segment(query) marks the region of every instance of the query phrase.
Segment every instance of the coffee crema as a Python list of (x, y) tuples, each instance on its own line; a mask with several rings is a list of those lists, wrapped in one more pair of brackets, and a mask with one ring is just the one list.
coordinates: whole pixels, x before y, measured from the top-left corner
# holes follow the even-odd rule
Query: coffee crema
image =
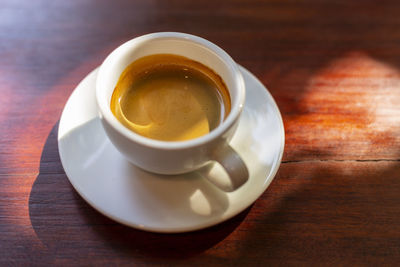
[(208, 67), (198, 62), (185, 57), (171, 54), (157, 54), (143, 57), (133, 62), (124, 70), (119, 79), (112, 95), (110, 107), (116, 118), (125, 126), (136, 133), (149, 138), (165, 141), (180, 141), (192, 139), (205, 135), (222, 123), (229, 113), (231, 108), (231, 103), (228, 89), (221, 77)]

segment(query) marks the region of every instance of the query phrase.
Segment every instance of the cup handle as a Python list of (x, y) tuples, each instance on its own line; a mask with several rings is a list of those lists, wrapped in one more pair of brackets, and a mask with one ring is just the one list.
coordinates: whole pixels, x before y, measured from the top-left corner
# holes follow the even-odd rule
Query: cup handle
[(225, 144), (220, 146), (211, 153), (211, 160), (218, 162), (222, 166), (225, 171), (225, 174), (218, 165), (214, 164), (210, 164), (204, 168), (202, 172), (203, 176), (220, 189), (226, 192), (230, 192), (234, 191), (240, 187), (248, 180), (249, 176), (248, 168), (239, 155), (229, 144)]

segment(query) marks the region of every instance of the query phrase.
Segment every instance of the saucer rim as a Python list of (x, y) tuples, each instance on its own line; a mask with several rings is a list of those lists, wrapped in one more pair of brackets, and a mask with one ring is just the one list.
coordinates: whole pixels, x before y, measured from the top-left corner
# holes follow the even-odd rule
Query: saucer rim
[[(59, 130), (57, 138), (60, 160), (68, 180), (76, 191), (90, 206), (103, 215), (117, 222), (129, 227), (140, 230), (153, 233), (181, 233), (197, 231), (214, 226), (218, 225), (236, 216), (252, 205), (266, 190), (274, 179), (278, 171), (281, 164), (285, 145), (285, 134), (283, 121), (281, 113), (273, 97), (266, 87), (257, 77), (244, 67), (238, 64), (239, 69), (242, 74), (245, 82), (245, 76), (248, 75), (260, 88), (264, 88), (264, 93), (267, 94), (271, 104), (274, 108), (274, 110), (279, 118), (279, 127), (281, 138), (281, 144), (279, 150), (279, 154), (276, 158), (275, 162), (272, 163), (270, 171), (265, 178), (261, 188), (258, 193), (249, 195), (253, 197), (250, 197), (244, 206), (243, 204), (237, 209), (233, 211), (227, 216), (224, 214), (217, 218), (200, 224), (196, 224), (186, 227), (156, 227), (143, 225), (121, 218), (115, 216), (105, 211), (98, 205), (91, 201), (75, 182), (70, 177), (64, 163), (66, 159), (63, 158), (60, 147)], [(66, 105), (67, 105), (75, 92), (84, 82), (90, 75), (98, 75), (99, 66), (88, 73), (79, 83), (74, 89), (65, 104), (60, 119), (58, 130), (61, 127)], [(243, 106), (243, 112), (246, 108), (246, 105)]]

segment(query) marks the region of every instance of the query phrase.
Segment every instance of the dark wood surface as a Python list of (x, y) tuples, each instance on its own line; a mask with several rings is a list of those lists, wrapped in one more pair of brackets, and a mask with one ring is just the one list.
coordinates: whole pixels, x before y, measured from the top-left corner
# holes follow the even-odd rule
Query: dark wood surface
[[(400, 1), (330, 1), (308, 0), (293, 1), (277, 0), (225, 1), (128, 1), (0, 0), (0, 265), (147, 265), (246, 265), (251, 266), (296, 265), (399, 265), (400, 259)], [(78, 83), (118, 45), (139, 35), (156, 31), (182, 31), (201, 36), (221, 46), (239, 63), (254, 73), (267, 87), (276, 100), (284, 119), (286, 138), (284, 158), (278, 174), (268, 189), (253, 205), (231, 220), (204, 230), (190, 233), (169, 235), (143, 232), (120, 225), (101, 215), (82, 200), (69, 183), (59, 159), (57, 147), (57, 124), (67, 99)]]

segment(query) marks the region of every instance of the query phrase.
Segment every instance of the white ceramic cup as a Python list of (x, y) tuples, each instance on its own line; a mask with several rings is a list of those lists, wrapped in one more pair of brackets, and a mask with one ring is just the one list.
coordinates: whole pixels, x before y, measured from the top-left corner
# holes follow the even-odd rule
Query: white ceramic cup
[[(100, 67), (96, 83), (96, 97), (101, 120), (106, 133), (113, 144), (131, 163), (147, 171), (162, 174), (180, 174), (190, 172), (203, 167), (212, 162), (217, 162), (222, 165), (229, 177), (230, 181), (229, 186), (216, 185), (226, 191), (234, 191), (248, 180), (248, 170), (238, 154), (228, 145), (236, 129), (245, 101), (245, 84), (237, 65), (227, 53), (214, 44), (202, 38), (188, 34), (173, 32), (161, 32), (144, 35), (133, 39), (116, 48), (105, 60)], [(153, 54), (174, 54), (186, 57), (204, 64), (216, 72), (223, 80), (227, 86), (231, 97), (231, 111), (225, 120), (208, 134), (191, 140), (174, 142), (156, 140), (144, 137), (130, 130), (117, 120), (110, 108), (111, 97), (120, 76), (127, 66), (135, 60)]]

